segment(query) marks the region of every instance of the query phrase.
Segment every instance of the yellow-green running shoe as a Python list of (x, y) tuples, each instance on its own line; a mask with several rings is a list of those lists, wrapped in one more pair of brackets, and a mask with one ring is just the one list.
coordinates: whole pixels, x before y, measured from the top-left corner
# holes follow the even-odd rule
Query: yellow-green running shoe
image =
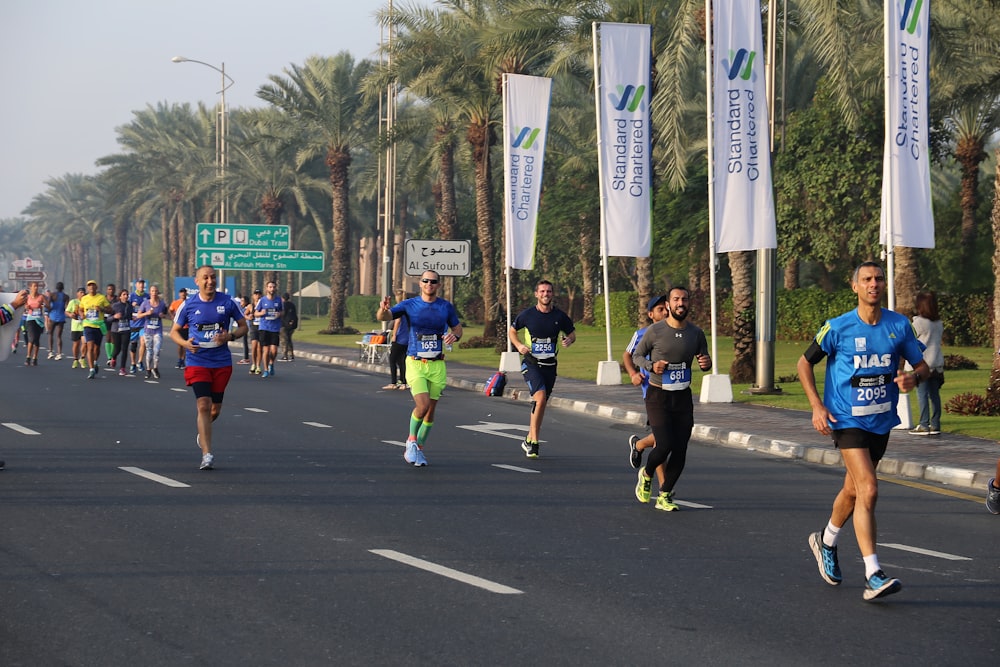
[(638, 481), (635, 490), (636, 498), (642, 503), (648, 503), (651, 495), (651, 478), (647, 476), (644, 469), (640, 469), (638, 473)]
[(674, 493), (672, 492), (660, 492), (655, 504), (655, 509), (665, 511), (679, 511), (679, 506), (673, 501)]

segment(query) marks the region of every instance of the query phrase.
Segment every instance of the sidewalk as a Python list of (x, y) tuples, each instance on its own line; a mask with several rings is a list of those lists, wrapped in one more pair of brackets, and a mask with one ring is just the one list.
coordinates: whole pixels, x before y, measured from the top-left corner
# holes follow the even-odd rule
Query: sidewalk
[[(696, 404), (693, 440), (785, 458), (841, 467), (840, 456), (829, 438), (817, 433), (811, 426), (809, 414), (803, 411), (740, 403), (722, 404)], [(947, 485), (981, 493), (994, 475), (1000, 446), (994, 441), (947, 433), (936, 436), (914, 436), (904, 431), (893, 431), (885, 459), (880, 462), (879, 473)], [(644, 433), (646, 417), (639, 390), (631, 385), (601, 386), (584, 381), (560, 377), (548, 406), (594, 415), (636, 426), (636, 433)], [(388, 365), (363, 362), (357, 349), (296, 343), (296, 356), (326, 363), (353, 367), (388, 377)], [(494, 370), (448, 361), (448, 386), (482, 392), (485, 383)], [(509, 374), (504, 398), (530, 401), (522, 379), (515, 374)], [(623, 452), (626, 439), (622, 437)]]

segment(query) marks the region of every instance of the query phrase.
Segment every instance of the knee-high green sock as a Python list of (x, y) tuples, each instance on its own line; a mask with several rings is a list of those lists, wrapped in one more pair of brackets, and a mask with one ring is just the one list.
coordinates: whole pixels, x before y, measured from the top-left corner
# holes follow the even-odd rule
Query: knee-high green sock
[(409, 437), (412, 439), (417, 439), (419, 430), (422, 422), (421, 418), (416, 417), (412, 412), (411, 415), (409, 429)]
[(109, 342), (105, 342), (105, 349), (106, 357), (110, 360), (112, 357), (113, 348), (114, 348), (113, 344)]
[(418, 446), (423, 446), (430, 431), (433, 426), (433, 422), (429, 422), (423, 421), (420, 426), (417, 434), (417, 438)]

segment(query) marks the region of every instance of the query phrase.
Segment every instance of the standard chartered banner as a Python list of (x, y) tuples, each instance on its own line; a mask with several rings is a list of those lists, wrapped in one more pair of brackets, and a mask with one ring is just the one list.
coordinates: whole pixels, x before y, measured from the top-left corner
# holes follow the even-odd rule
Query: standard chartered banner
[(715, 40), (713, 61), (715, 204), (716, 253), (776, 248), (775, 216), (771, 174), (769, 129), (766, 96), (760, 7), (758, 0), (715, 0), (713, 29)]
[(935, 244), (928, 149), (928, 100), (929, 0), (887, 0), (886, 5), (886, 59), (887, 73), (886, 118), (880, 239), (882, 245), (888, 245), (890, 230), (892, 245), (916, 248), (934, 248)]
[(594, 26), (599, 32), (599, 67), (599, 82), (597, 108), (600, 141), (598, 149), (601, 175), (602, 225), (605, 256), (649, 257), (651, 242), (651, 191), (652, 183), (650, 120), (650, 84), (651, 30), (649, 25), (601, 23)]
[(547, 78), (512, 74), (505, 74), (503, 90), (504, 150), (504, 194), (506, 229), (506, 247), (507, 267), (529, 270), (533, 268), (535, 243), (550, 99), (551, 79)]

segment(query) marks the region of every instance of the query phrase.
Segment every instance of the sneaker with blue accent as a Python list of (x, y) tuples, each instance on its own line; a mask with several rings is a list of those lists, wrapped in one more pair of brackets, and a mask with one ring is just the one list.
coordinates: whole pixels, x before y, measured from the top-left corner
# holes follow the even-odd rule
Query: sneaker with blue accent
[(209, 470), (213, 469), (214, 465), (214, 456), (210, 453), (206, 453), (202, 455), (202, 460), (200, 466), (200, 470)]
[(414, 438), (409, 438), (406, 442), (403, 457), (406, 462), (411, 464), (415, 464), (417, 459), (416, 451), (417, 453), (419, 451), (416, 439)]
[(651, 477), (647, 476), (644, 469), (640, 469), (638, 473), (638, 481), (635, 490), (635, 497), (642, 503), (648, 503), (651, 495)]
[(262, 374), (262, 378), (268, 378), (269, 376), (269, 372), (266, 370), (264, 370)]
[(655, 509), (670, 512), (679, 510), (679, 506), (673, 501), (674, 492), (660, 492), (655, 504)]
[(835, 586), (839, 585), (842, 581), (842, 575), (839, 566), (836, 546), (831, 547), (824, 544), (822, 537), (822, 532), (814, 532), (809, 536), (808, 541), (810, 547), (816, 559), (820, 574), (824, 580), (829, 584)]
[(418, 445), (415, 451), (415, 460), (413, 465), (417, 467), (423, 467), (428, 465), (428, 462), (423, 452), (422, 448)]
[(899, 592), (902, 587), (901, 582), (897, 579), (887, 577), (881, 569), (869, 576), (866, 582), (866, 587), (863, 593), (863, 599), (869, 601), (890, 595)]
[(996, 479), (994, 478), (989, 481), (988, 486), (988, 492), (986, 498), (986, 507), (994, 515), (1000, 514), (1000, 488), (995, 487)]

